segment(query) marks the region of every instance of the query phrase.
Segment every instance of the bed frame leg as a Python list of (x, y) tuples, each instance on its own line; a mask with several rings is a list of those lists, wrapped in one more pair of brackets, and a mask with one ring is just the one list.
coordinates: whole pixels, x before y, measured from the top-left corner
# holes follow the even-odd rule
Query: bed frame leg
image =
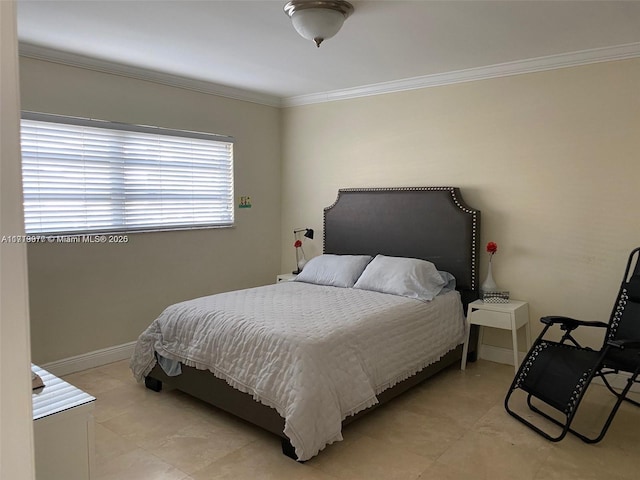
[(284, 455), (295, 460), (300, 463), (304, 463), (304, 461), (300, 461), (297, 456), (295, 452), (295, 449), (290, 442), (291, 441), (287, 438), (281, 438), (282, 451)]
[(145, 381), (145, 387), (149, 389), (156, 392), (160, 392), (162, 389), (162, 381), (155, 379), (151, 377), (147, 376), (144, 381)]

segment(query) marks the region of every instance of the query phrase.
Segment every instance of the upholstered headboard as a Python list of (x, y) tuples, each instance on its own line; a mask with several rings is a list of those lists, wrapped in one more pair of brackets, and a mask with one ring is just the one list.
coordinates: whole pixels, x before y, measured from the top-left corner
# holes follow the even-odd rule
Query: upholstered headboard
[(409, 188), (359, 188), (339, 190), (335, 203), (324, 210), (324, 253), (341, 254), (378, 254), (425, 259), (435, 264), (439, 270), (447, 271), (456, 276), (458, 290), (477, 292), (478, 288), (478, 249), (480, 230), (480, 212), (466, 205), (458, 187), (413, 187)]

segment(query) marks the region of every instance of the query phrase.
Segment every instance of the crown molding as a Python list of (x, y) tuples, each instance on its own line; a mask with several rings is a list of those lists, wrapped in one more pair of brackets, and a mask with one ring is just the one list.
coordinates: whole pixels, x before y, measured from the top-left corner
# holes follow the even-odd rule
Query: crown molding
[(290, 107), (329, 102), (431, 87), (523, 74), (617, 60), (621, 60), (640, 57), (640, 42), (628, 44), (580, 51), (547, 56), (443, 73), (409, 78), (405, 79), (313, 94), (282, 98), (282, 107)]
[(640, 42), (560, 54), (449, 72), (410, 78), (312, 94), (280, 98), (276, 96), (261, 93), (136, 67), (21, 42), (18, 50), (21, 56), (147, 81), (223, 97), (276, 107), (291, 107), (322, 103), (446, 85), (571, 67), (596, 63), (634, 58), (640, 57)]
[(73, 53), (62, 51), (28, 43), (19, 42), (19, 55), (24, 57), (47, 61), (75, 67), (147, 81), (197, 92), (276, 107), (281, 107), (281, 99), (275, 96), (228, 86), (155, 71), (148, 69), (113, 62)]

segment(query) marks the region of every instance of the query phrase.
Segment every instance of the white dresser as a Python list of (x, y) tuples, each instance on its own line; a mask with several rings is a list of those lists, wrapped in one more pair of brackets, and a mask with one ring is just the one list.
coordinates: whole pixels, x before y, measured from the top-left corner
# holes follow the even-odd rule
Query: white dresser
[(32, 370), (41, 377), (45, 385), (43, 389), (33, 391), (33, 410), (36, 476), (36, 480), (86, 480), (90, 479), (94, 463), (94, 422), (93, 413), (95, 398), (39, 367), (32, 365)]

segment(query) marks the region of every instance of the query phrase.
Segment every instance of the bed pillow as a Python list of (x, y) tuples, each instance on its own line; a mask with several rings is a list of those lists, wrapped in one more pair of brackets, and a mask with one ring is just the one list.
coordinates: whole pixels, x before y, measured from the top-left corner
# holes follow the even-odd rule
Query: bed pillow
[(445, 284), (442, 288), (440, 294), (442, 294), (456, 289), (456, 280), (454, 276), (450, 273), (445, 271), (438, 271), (445, 282)]
[(354, 286), (354, 288), (369, 290), (412, 298), (424, 301), (430, 301), (438, 294), (447, 283), (442, 277), (433, 263), (418, 259), (377, 255), (368, 265)]
[(342, 255), (324, 254), (313, 258), (305, 265), (302, 271), (295, 279), (295, 281), (315, 284), (348, 288), (353, 287), (355, 283), (373, 257), (366, 255)]

